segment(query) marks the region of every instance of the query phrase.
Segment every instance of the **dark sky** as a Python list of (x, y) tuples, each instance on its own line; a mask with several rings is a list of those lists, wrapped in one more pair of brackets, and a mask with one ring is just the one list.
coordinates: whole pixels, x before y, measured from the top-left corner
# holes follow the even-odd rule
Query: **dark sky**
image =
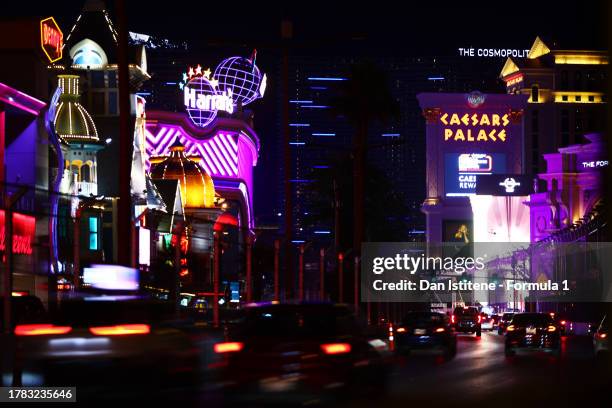
[[(562, 48), (606, 48), (605, 31), (608, 10), (604, 10), (605, 1), (540, 1), (536, 0), (490, 1), (415, 2), (405, 1), (293, 1), (281, 7), (276, 1), (147, 1), (127, 0), (129, 30), (168, 37), (177, 40), (186, 40), (196, 48), (205, 47), (210, 42), (261, 48), (275, 43), (279, 36), (280, 19), (284, 16), (293, 19), (295, 38), (303, 41), (333, 43), (337, 40), (360, 38), (364, 49), (368, 48), (402, 54), (443, 54), (462, 46), (471, 46), (485, 48), (528, 48), (536, 35), (558, 41)], [(85, 2), (81, 0), (61, 1), (4, 1), (1, 14), (3, 18), (54, 15), (67, 32)], [(115, 5), (113, 0), (105, 2), (113, 15)]]

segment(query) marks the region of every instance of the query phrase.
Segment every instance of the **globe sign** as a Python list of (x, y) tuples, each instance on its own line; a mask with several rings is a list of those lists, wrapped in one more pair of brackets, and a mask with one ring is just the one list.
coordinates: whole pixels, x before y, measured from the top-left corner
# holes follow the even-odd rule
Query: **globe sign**
[(225, 111), (231, 114), (234, 110), (234, 104), (231, 90), (221, 92), (217, 90), (210, 80), (203, 76), (197, 76), (190, 80), (183, 88), (184, 96), (184, 103), (189, 116), (195, 125), (200, 127), (204, 127), (211, 123), (215, 118), (219, 110)]
[(265, 90), (265, 75), (262, 75), (259, 69), (250, 59), (242, 57), (231, 57), (222, 61), (216, 68), (213, 74), (213, 78), (218, 81), (219, 89), (224, 91), (231, 90), (233, 95), (234, 102), (243, 106), (248, 104), (257, 99), (262, 97)]

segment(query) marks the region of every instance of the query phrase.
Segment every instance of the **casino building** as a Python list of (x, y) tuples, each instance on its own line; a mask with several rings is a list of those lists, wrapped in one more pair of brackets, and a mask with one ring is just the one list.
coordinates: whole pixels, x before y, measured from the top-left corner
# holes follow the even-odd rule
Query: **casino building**
[(561, 50), (553, 42), (545, 42), (537, 36), (526, 58), (509, 57), (501, 70), (500, 77), (506, 84), (507, 93), (524, 95), (528, 97), (528, 104), (525, 110), (525, 143), (524, 147), (525, 169), (527, 173), (536, 174), (545, 170), (544, 154), (582, 141), (582, 136), (587, 133), (601, 132), (605, 130), (607, 96), (605, 92), (609, 59), (607, 51), (581, 50)]
[(485, 225), (475, 229), (474, 214), (483, 211), (479, 203), (474, 202), (479, 178), (486, 175), (503, 174), (523, 174), (524, 168), (522, 151), (523, 141), (523, 113), (528, 97), (521, 95), (487, 94), (473, 92), (468, 94), (458, 93), (422, 93), (417, 96), (426, 120), (426, 147), (427, 151), (426, 184), (427, 197), (421, 207), (426, 216), (427, 242), (445, 242), (459, 240), (466, 242), (491, 241), (487, 234), (491, 229)]

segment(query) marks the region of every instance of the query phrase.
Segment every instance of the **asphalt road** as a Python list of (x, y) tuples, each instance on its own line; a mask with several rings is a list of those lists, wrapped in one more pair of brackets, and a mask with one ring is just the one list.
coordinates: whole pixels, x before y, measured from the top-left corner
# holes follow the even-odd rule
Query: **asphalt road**
[[(504, 336), (484, 332), (481, 338), (470, 335), (458, 335), (458, 350), (455, 358), (446, 362), (434, 355), (413, 354), (399, 358), (391, 376), (386, 397), (376, 400), (376, 407), (455, 407), (488, 405), (498, 407), (526, 407), (530, 406), (549, 407), (578, 407), (593, 403), (600, 403), (595, 406), (612, 406), (612, 374), (605, 364), (598, 364), (593, 355), (590, 337), (563, 337), (562, 354), (558, 360), (551, 356), (534, 354), (518, 355), (509, 359), (504, 356)], [(346, 406), (372, 406), (372, 401), (349, 401)]]

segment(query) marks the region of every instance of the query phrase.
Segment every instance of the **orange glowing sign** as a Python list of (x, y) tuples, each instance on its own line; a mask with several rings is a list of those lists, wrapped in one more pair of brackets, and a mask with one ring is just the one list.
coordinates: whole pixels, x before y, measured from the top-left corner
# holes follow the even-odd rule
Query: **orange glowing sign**
[(507, 138), (507, 133), (506, 128), (510, 123), (509, 114), (501, 114), (454, 112), (443, 112), (440, 117), (440, 121), (443, 126), (444, 141), (467, 142), (506, 142)]
[(53, 17), (44, 18), (40, 23), (41, 48), (51, 63), (60, 60), (62, 57), (63, 41), (63, 33)]

